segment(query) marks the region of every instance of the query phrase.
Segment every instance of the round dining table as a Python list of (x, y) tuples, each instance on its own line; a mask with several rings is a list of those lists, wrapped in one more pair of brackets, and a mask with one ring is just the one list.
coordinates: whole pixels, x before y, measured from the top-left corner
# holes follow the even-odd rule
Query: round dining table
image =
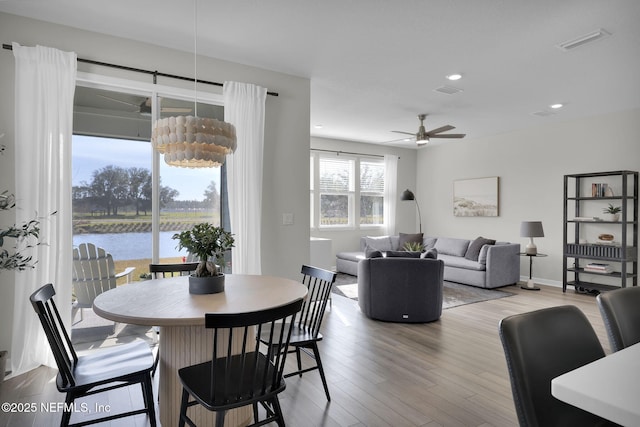
[[(93, 309), (99, 316), (116, 322), (139, 325), (156, 326), (160, 328), (159, 397), (160, 422), (164, 426), (178, 425), (182, 387), (177, 374), (178, 369), (212, 359), (213, 340), (212, 335), (204, 326), (206, 313), (243, 313), (263, 310), (283, 305), (305, 297), (308, 289), (301, 282), (273, 276), (228, 274), (225, 279), (225, 291), (216, 294), (198, 295), (190, 294), (188, 290), (188, 276), (148, 280), (122, 285), (101, 294), (94, 300)], [(227, 412), (225, 426), (248, 425), (252, 418), (252, 410), (250, 406)], [(198, 426), (215, 425), (215, 414), (197, 405), (190, 408), (188, 414)]]

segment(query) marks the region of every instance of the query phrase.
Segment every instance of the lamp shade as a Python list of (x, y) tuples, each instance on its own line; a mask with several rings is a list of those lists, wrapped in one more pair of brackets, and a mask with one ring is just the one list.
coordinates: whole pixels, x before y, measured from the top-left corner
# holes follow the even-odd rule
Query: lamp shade
[(542, 223), (539, 221), (522, 221), (520, 229), (520, 237), (544, 237), (544, 233)]
[(405, 189), (401, 195), (401, 201), (415, 200), (415, 197), (413, 192), (408, 189)]

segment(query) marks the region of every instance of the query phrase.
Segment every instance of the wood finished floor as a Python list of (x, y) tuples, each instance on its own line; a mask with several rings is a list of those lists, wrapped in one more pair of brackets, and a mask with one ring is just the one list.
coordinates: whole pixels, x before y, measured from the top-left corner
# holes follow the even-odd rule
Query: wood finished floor
[[(609, 348), (606, 333), (593, 296), (577, 294), (571, 290), (565, 294), (558, 288), (543, 286), (541, 291), (528, 291), (512, 286), (504, 289), (517, 294), (510, 297), (446, 309), (439, 321), (427, 324), (398, 324), (379, 322), (368, 319), (361, 314), (355, 301), (338, 296), (333, 297), (333, 307), (326, 315), (323, 327), (326, 339), (319, 345), (333, 401), (327, 403), (317, 371), (287, 379), (287, 388), (280, 398), (287, 425), (295, 427), (320, 426), (429, 426), (516, 426), (517, 422), (506, 365), (497, 330), (498, 321), (507, 316), (540, 308), (566, 304), (576, 305), (587, 315), (608, 354)], [(45, 403), (63, 401), (63, 396), (55, 390), (55, 369), (41, 367), (26, 374), (5, 381), (0, 387), (0, 402)], [(37, 411), (33, 413), (13, 414), (0, 412), (0, 427), (59, 426), (60, 414)], [(113, 392), (87, 402), (90, 408), (96, 403), (109, 403), (116, 410), (142, 404), (138, 389)], [(144, 415), (98, 425), (121, 426), (145, 426), (149, 423)]]

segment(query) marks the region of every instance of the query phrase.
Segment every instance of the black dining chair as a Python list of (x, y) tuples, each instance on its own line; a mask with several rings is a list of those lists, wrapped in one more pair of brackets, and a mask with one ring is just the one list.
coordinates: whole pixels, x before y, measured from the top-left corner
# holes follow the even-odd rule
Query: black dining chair
[(179, 276), (188, 275), (194, 272), (198, 266), (200, 262), (186, 262), (182, 263), (149, 263), (149, 271), (153, 279), (172, 277)]
[[(149, 263), (149, 269), (152, 279), (157, 279), (188, 275), (194, 273), (200, 262), (187, 262), (183, 263)], [(158, 350), (157, 350), (152, 371), (152, 376), (155, 376), (159, 362), (160, 353), (158, 344)], [(159, 328), (155, 327), (157, 337), (159, 335)]]
[[(253, 406), (254, 422), (253, 426), (263, 425), (275, 421), (280, 427), (285, 424), (277, 395), (286, 388), (283, 376), (287, 347), (296, 315), (301, 309), (303, 301), (301, 298), (291, 303), (262, 311), (237, 314), (205, 314), (205, 327), (212, 329), (213, 339), (212, 360), (195, 365), (179, 369), (178, 375), (183, 387), (181, 403), (179, 426), (184, 426), (186, 422), (191, 426), (195, 425), (187, 414), (187, 409), (194, 405), (201, 405), (207, 409), (216, 412), (216, 427), (223, 427), (226, 412), (231, 409), (249, 405)], [(262, 353), (260, 342), (255, 336), (261, 336), (262, 328), (267, 328), (271, 332)], [(266, 412), (264, 420), (259, 420), (258, 402)]]
[(640, 287), (634, 286), (601, 293), (596, 298), (598, 306), (606, 328), (611, 348), (615, 352), (632, 345), (640, 342)]
[[(285, 378), (291, 377), (315, 370), (319, 371), (325, 393), (328, 401), (331, 399), (317, 343), (322, 340), (323, 336), (320, 331), (328, 300), (331, 294), (332, 287), (336, 279), (337, 273), (308, 265), (303, 265), (301, 272), (303, 276), (302, 283), (307, 286), (308, 290), (298, 321), (293, 329), (288, 351), (288, 353), (296, 352), (297, 371), (285, 373)], [(301, 355), (302, 351), (316, 361), (314, 366), (303, 369)], [(265, 341), (264, 336), (268, 334), (264, 331), (261, 339)]]
[[(55, 291), (52, 283), (43, 286), (30, 296), (31, 303), (39, 318), (52, 351), (59, 371), (56, 380), (57, 389), (62, 393), (66, 393), (65, 404), (60, 426), (75, 426), (92, 424), (144, 413), (148, 415), (151, 426), (156, 426), (155, 412), (151, 376), (153, 356), (147, 343), (141, 340), (121, 345), (103, 348), (78, 356), (67, 332), (53, 298)], [(74, 401), (78, 398), (104, 392), (121, 387), (125, 387), (140, 383), (145, 408), (94, 419), (73, 424), (69, 424)]]
[(559, 400), (551, 395), (551, 379), (606, 356), (593, 328), (584, 314), (575, 306), (566, 305), (548, 308), (511, 316), (500, 320), (499, 331), (507, 363), (515, 406), (520, 426), (587, 426), (616, 425), (597, 416)]

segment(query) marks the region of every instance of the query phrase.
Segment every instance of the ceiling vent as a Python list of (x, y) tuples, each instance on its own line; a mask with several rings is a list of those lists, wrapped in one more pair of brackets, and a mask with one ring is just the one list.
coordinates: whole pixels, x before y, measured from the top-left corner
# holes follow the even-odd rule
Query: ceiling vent
[(551, 116), (556, 114), (557, 113), (555, 111), (543, 110), (540, 111), (534, 112), (531, 114), (537, 116), (542, 117), (546, 117)]
[(602, 39), (611, 35), (612, 34), (603, 29), (597, 29), (597, 30), (574, 39), (560, 44), (557, 47), (565, 51), (568, 51), (592, 42)]
[(451, 95), (458, 93), (463, 92), (463, 90), (452, 86), (445, 85), (434, 89), (434, 91), (446, 94)]

